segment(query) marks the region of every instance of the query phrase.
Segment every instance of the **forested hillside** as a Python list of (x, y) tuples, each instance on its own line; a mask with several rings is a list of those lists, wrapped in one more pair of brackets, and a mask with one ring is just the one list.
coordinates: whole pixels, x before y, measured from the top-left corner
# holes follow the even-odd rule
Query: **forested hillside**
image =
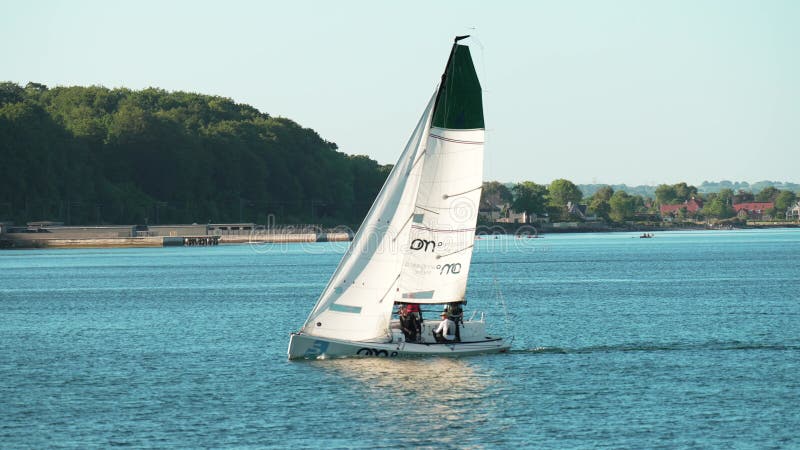
[(24, 87), (9, 82), (0, 84), (0, 221), (56, 220), (69, 224), (191, 223), (249, 221), (264, 223), (270, 213), (281, 223), (306, 222), (336, 224), (356, 224), (362, 219), (390, 169), (365, 156), (350, 156), (338, 151), (336, 144), (324, 140), (317, 133), (286, 118), (273, 117), (254, 108), (220, 97), (152, 89), (137, 91), (99, 87), (49, 87), (31, 82)]

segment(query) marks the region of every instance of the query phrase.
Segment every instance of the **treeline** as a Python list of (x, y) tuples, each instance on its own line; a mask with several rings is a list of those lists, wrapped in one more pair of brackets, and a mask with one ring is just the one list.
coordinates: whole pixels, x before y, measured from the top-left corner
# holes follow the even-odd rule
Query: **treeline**
[(49, 87), (31, 82), (24, 87), (6, 81), (0, 84), (0, 220), (22, 223), (34, 220), (53, 220), (73, 224), (112, 224), (236, 222), (240, 221), (264, 223), (271, 214), (281, 223), (357, 224), (368, 210), (390, 169), (365, 156), (350, 156), (338, 151), (336, 145), (321, 138), (316, 132), (285, 118), (275, 117), (226, 98), (182, 92), (169, 92), (152, 88), (138, 91), (100, 87)]
[[(798, 200), (794, 191), (779, 189), (771, 186), (763, 188), (755, 194), (749, 191), (722, 188), (719, 192), (701, 193), (697, 187), (681, 183), (671, 185), (663, 184), (656, 187), (653, 197), (631, 194), (607, 185), (596, 188), (591, 195), (585, 196), (580, 187), (568, 180), (559, 179), (546, 186), (527, 181), (508, 186), (496, 181), (484, 182), (480, 208), (484, 211), (496, 211), (506, 215), (511, 210), (518, 212), (524, 211), (539, 216), (546, 215), (552, 221), (575, 220), (578, 213), (569, 210), (567, 205), (586, 205), (586, 215), (595, 216), (608, 222), (621, 222), (635, 220), (656, 220), (660, 212), (660, 205), (680, 205), (695, 198), (703, 206), (692, 218), (724, 220), (735, 216), (734, 204), (750, 202), (772, 202), (775, 206), (765, 213), (778, 218)], [(685, 211), (679, 211), (678, 215), (685, 215)]]
[[(704, 181), (697, 187), (697, 191), (702, 194), (711, 193), (717, 193), (725, 189), (729, 189), (734, 192), (742, 191), (749, 192), (756, 194), (763, 190), (771, 187), (782, 190), (788, 190), (796, 193), (800, 192), (800, 184), (778, 181), (771, 181), (765, 180), (752, 183), (744, 181), (732, 181), (725, 180), (717, 182)], [(593, 195), (598, 190), (607, 186), (611, 187), (616, 191), (620, 190), (632, 195), (638, 195), (647, 198), (655, 198), (655, 192), (658, 186), (648, 185), (643, 185), (631, 186), (624, 184), (616, 184), (612, 185), (602, 184), (577, 184), (586, 197)]]

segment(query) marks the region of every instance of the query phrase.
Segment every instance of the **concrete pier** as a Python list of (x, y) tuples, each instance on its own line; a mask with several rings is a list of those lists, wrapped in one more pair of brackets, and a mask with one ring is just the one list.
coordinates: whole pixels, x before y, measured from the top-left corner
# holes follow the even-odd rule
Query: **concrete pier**
[(0, 235), (0, 248), (99, 248), (132, 247), (197, 246), (213, 246), (221, 244), (268, 243), (286, 243), (348, 241), (352, 239), (352, 233), (335, 230), (330, 232), (320, 231), (310, 227), (288, 227), (277, 230), (267, 229), (250, 224), (235, 224), (236, 232), (231, 232), (232, 226), (221, 232), (219, 225), (208, 226), (204, 225), (166, 225), (154, 227), (142, 226), (68, 227), (58, 225), (52, 226), (37, 225), (25, 227), (5, 227)]

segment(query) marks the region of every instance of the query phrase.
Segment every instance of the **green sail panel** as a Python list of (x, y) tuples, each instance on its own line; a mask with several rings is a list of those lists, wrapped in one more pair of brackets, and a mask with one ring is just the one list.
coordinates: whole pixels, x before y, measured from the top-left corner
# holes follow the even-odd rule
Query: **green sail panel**
[(432, 126), (447, 129), (484, 129), (484, 124), (481, 87), (472, 60), (468, 46), (455, 44), (452, 49), (438, 93), (432, 120)]

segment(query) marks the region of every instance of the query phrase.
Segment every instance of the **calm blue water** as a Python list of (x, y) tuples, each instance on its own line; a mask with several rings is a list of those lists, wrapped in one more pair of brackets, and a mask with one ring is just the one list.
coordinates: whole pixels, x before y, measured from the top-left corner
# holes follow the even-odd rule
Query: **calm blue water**
[(515, 336), (513, 353), (457, 359), (286, 361), (288, 333), (300, 326), (340, 258), (344, 244), (307, 244), (194, 248), (7, 251), (0, 253), (0, 448), (80, 447), (319, 447), (598, 448), (799, 448), (800, 440), (800, 230), (658, 233), (654, 239), (638, 239), (635, 234), (548, 235), (545, 239), (477, 240), (467, 308), (485, 311), (493, 331)]

